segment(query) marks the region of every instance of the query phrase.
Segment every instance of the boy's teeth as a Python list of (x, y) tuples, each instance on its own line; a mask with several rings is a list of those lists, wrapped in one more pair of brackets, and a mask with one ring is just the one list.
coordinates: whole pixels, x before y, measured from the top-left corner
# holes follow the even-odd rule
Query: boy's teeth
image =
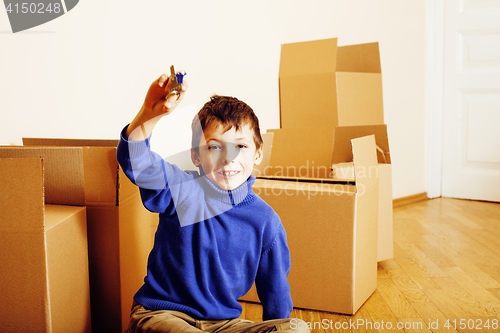
[(227, 172), (229, 171), (223, 171), (223, 173), (222, 171), (223, 175), (227, 176), (231, 176), (236, 174), (237, 172), (238, 171), (233, 171)]

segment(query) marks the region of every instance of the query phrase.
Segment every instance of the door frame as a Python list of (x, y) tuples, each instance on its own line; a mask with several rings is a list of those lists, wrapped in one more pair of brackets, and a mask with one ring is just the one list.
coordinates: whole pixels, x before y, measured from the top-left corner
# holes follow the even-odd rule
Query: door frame
[(426, 79), (425, 83), (426, 109), (426, 162), (426, 190), (429, 198), (441, 197), (442, 191), (443, 138), (444, 110), (444, 53), (445, 11), (445, 0), (426, 0)]

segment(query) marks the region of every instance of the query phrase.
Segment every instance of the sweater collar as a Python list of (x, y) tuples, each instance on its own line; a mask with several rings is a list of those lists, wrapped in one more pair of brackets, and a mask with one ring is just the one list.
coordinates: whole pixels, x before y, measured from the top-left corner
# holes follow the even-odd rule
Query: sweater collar
[(252, 187), (256, 179), (255, 175), (250, 175), (246, 182), (241, 185), (237, 188), (232, 190), (224, 190), (215, 185), (208, 177), (201, 175), (201, 183), (204, 189), (209, 196), (213, 198), (222, 203), (234, 206), (244, 203), (248, 202), (254, 198), (255, 194), (252, 190)]

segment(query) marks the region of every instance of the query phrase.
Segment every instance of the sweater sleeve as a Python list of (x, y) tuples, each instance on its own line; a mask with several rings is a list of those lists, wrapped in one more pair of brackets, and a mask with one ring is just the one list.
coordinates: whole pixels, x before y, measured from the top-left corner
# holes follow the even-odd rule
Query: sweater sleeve
[(187, 183), (194, 178), (181, 170), (176, 166), (168, 163), (162, 159), (159, 155), (150, 150), (149, 137), (145, 140), (136, 142), (127, 140), (125, 134), (127, 127), (122, 130), (121, 137), (117, 149), (117, 159), (125, 174), (132, 182), (140, 188), (141, 197), (144, 205), (148, 210), (158, 213), (174, 213), (175, 209), (175, 204), (183, 199), (179, 184), (182, 183)]
[(255, 282), (258, 295), (263, 307), (263, 320), (279, 319), (288, 318), (293, 309), (293, 305), (291, 297), (289, 284), (287, 278), (291, 268), (290, 253), (287, 245), (286, 234), (284, 228), (280, 222), (275, 240), (269, 249), (262, 254), (261, 260)]

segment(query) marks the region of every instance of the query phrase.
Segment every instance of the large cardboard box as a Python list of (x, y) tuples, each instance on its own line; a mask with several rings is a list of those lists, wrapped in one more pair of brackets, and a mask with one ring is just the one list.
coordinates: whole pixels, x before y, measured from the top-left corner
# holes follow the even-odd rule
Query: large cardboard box
[(116, 159), (117, 140), (42, 139), (34, 138), (23, 138), (23, 145), (28, 146), (53, 147), (80, 147), (83, 155), (83, 173), (82, 180), (85, 189), (84, 200), (87, 210), (88, 236), (92, 322), (92, 332), (123, 332), (127, 329), (133, 296), (143, 283), (146, 272), (148, 255), (153, 245), (152, 232), (157, 229), (152, 214), (143, 207), (138, 188), (130, 182), (120, 169)]
[[(0, 205), (0, 292), (4, 306), (0, 318), (1, 332), (91, 332), (91, 322), (88, 265), (86, 214), (85, 207), (79, 206), (56, 205), (61, 199), (69, 204), (80, 204), (83, 197), (83, 183), (68, 176), (77, 175), (82, 170), (67, 162), (81, 160), (81, 151), (75, 149), (38, 152), (36, 158), (26, 158), (33, 155), (12, 147), (7, 148), (3, 147), (0, 151)], [(59, 193), (57, 184), (61, 185), (61, 180), (68, 180)], [(66, 191), (67, 197), (57, 194)]]
[[(364, 126), (338, 126), (333, 129), (329, 126), (275, 129), (263, 134), (265, 145), (265, 160), (256, 168), (254, 174), (258, 177), (271, 175), (316, 178), (328, 177), (339, 181), (354, 182), (353, 154), (350, 145), (350, 139), (371, 135), (375, 135), (377, 152), (379, 185), (378, 236), (377, 262), (393, 258), (393, 223), (392, 190), (392, 169), (387, 131), (387, 125), (366, 125)], [(278, 164), (270, 165), (270, 156), (272, 152), (274, 160), (279, 160)], [(285, 146), (294, 147), (292, 151)], [(276, 149), (272, 149), (274, 143)]]
[(337, 47), (337, 38), (328, 39), (286, 44), (282, 45), (279, 74), (281, 128), (321, 126), (344, 126), (384, 124), (383, 114), (382, 81), (378, 43), (372, 43)]
[[(355, 174), (353, 180), (348, 181), (330, 178), (332, 149), (334, 139), (332, 127), (326, 126), (321, 132), (316, 128), (281, 129), (273, 132), (272, 154), (269, 165), (259, 168), (260, 175), (253, 188), (279, 215), (287, 233), (288, 244), (291, 252), (292, 268), (288, 279), (295, 307), (348, 314), (354, 314), (375, 290), (377, 282), (377, 239), (378, 183), (376, 149), (374, 135), (351, 140)], [(299, 141), (301, 134), (316, 138), (307, 147), (293, 144)], [(257, 291), (253, 288), (241, 300), (258, 301)]]

